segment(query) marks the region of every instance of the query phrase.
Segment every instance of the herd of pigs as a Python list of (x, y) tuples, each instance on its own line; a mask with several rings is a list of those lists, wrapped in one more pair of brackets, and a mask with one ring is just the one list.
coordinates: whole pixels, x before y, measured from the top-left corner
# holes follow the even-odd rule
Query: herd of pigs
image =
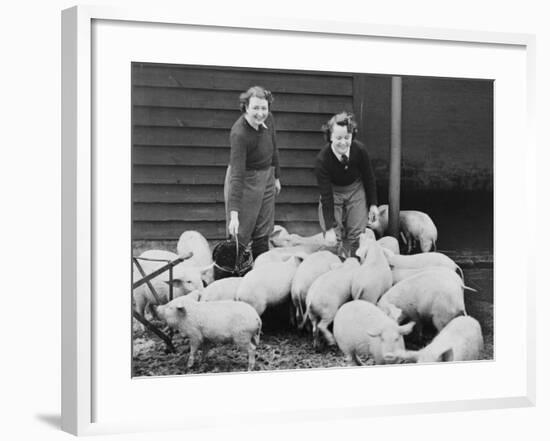
[[(400, 234), (405, 252), (420, 251), (415, 254), (401, 254), (397, 239), (385, 235), (388, 226), (387, 206), (380, 206), (380, 219), (361, 234), (356, 256), (345, 256), (325, 241), (322, 234), (308, 237), (288, 233), (283, 227), (276, 226), (270, 238), (271, 249), (258, 257), (253, 264), (253, 268), (242, 277), (230, 277), (214, 280), (214, 263), (208, 241), (198, 231), (184, 231), (179, 239), (176, 253), (164, 250), (147, 250), (140, 255), (142, 268), (149, 274), (165, 264), (191, 252), (192, 257), (175, 266), (171, 283), (167, 271), (150, 280), (157, 294), (153, 295), (146, 283), (133, 291), (135, 309), (142, 316), (147, 312), (188, 339), (190, 350), (186, 369), (193, 367), (198, 350), (212, 344), (233, 344), (248, 354), (248, 370), (254, 369), (256, 349), (260, 342), (263, 313), (286, 302), (290, 305), (289, 323), (299, 331), (311, 332), (313, 345), (318, 351), (323, 339), (330, 346), (337, 345), (349, 365), (363, 365), (366, 358), (377, 364), (474, 360), (479, 358), (484, 345), (480, 323), (465, 312), (464, 291), (472, 289), (465, 286), (462, 271), (454, 261), (444, 254), (436, 251), (437, 229), (428, 215), (417, 211), (400, 211)], [(403, 337), (414, 331), (421, 337), (424, 324), (432, 324), (437, 333), (428, 345), (416, 351), (406, 350)], [(142, 277), (134, 265), (134, 282)], [(173, 300), (169, 301), (170, 283), (173, 290)]]

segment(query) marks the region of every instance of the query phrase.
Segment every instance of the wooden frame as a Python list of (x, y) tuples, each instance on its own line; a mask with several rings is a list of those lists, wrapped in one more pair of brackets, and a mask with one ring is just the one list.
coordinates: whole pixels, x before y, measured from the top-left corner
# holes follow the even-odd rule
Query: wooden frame
[[(463, 42), (498, 47), (513, 46), (526, 52), (526, 126), (527, 164), (531, 167), (534, 147), (533, 110), (534, 106), (534, 37), (529, 35), (370, 25), (359, 23), (310, 22), (271, 18), (197, 17), (173, 14), (165, 15), (146, 10), (125, 11), (100, 7), (78, 7), (65, 10), (62, 17), (63, 88), (62, 93), (63, 117), (62, 140), (63, 181), (62, 186), (62, 250), (62, 321), (62, 428), (74, 434), (90, 434), (136, 430), (152, 430), (195, 427), (209, 424), (205, 418), (183, 419), (161, 424), (156, 420), (137, 423), (126, 420), (109, 419), (102, 421), (96, 418), (93, 402), (96, 398), (93, 364), (98, 354), (93, 341), (93, 314), (97, 313), (94, 301), (94, 259), (96, 255), (94, 215), (98, 207), (93, 192), (93, 182), (97, 178), (92, 151), (94, 104), (92, 89), (95, 80), (93, 23), (97, 21), (151, 23), (168, 26), (181, 25), (241, 30), (254, 28), (258, 33), (273, 30), (293, 32), (297, 34), (321, 34), (359, 38), (369, 37), (399, 39), (420, 42)], [(527, 275), (525, 290), (526, 337), (525, 342), (525, 378), (520, 379), (525, 385), (525, 392), (504, 396), (490, 395), (475, 399), (431, 401), (421, 403), (399, 402), (349, 408), (337, 405), (336, 415), (343, 417), (355, 417), (369, 415), (396, 415), (400, 414), (525, 406), (533, 406), (535, 399), (535, 356), (534, 257), (530, 252), (525, 259)], [(290, 421), (299, 418), (324, 418), (335, 415), (335, 409), (318, 410), (306, 408), (302, 411), (263, 412), (255, 421), (275, 421), (284, 418)], [(527, 190), (534, 190), (534, 181), (532, 176), (527, 183)], [(219, 424), (229, 423), (231, 415), (219, 419)], [(531, 198), (525, 203), (533, 204)]]

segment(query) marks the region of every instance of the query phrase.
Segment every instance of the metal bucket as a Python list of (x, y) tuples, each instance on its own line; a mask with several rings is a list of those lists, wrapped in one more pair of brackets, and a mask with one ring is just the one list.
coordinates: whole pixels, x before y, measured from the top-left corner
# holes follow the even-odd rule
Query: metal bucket
[(212, 256), (214, 263), (214, 279), (216, 280), (228, 277), (241, 277), (251, 270), (253, 265), (253, 257), (250, 249), (234, 239), (229, 239), (217, 243), (213, 249)]

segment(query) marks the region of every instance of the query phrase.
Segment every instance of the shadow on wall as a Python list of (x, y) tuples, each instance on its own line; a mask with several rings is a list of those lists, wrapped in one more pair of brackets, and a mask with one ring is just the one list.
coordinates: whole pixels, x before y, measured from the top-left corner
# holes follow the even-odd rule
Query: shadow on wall
[[(476, 250), (493, 251), (493, 193), (478, 191), (409, 191), (402, 189), (400, 210), (418, 210), (428, 213), (438, 228), (438, 239), (437, 246), (439, 250)], [(387, 203), (387, 190), (381, 190), (379, 194), (379, 204)]]

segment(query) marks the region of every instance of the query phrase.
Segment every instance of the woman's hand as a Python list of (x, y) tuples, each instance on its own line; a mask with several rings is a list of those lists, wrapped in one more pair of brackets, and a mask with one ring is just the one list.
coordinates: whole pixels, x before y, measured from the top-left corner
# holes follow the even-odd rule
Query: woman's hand
[(239, 225), (238, 211), (231, 211), (230, 214), (230, 220), (228, 228), (228, 231), (230, 235), (236, 237), (238, 233)]
[(331, 230), (326, 231), (325, 236), (325, 241), (328, 246), (335, 246), (337, 243), (337, 239), (336, 234), (334, 228), (329, 229)]
[(368, 220), (369, 224), (371, 224), (377, 222), (378, 222), (379, 216), (379, 211), (377, 206), (375, 205), (371, 205), (369, 208), (368, 216)]
[(276, 195), (279, 195), (282, 187), (279, 179), (275, 179), (275, 191)]

